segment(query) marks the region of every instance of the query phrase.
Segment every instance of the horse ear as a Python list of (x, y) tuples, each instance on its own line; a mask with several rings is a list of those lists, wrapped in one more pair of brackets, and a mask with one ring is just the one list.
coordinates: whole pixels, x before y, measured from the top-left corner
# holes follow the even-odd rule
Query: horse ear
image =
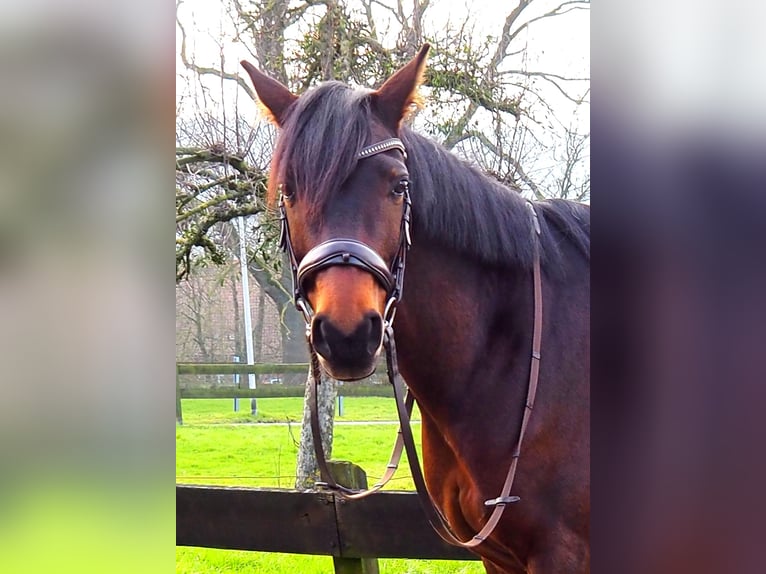
[(243, 60), (240, 63), (245, 69), (250, 77), (261, 104), (271, 122), (278, 126), (282, 125), (285, 119), (287, 110), (290, 106), (297, 98), (290, 90), (278, 81), (271, 78), (263, 73), (247, 61)]
[(411, 104), (417, 103), (417, 90), (422, 78), (425, 68), (427, 54), (430, 48), (430, 44), (424, 44), (416, 56), (407, 64), (392, 75), (373, 95), (377, 110), (388, 127), (397, 131), (402, 120), (405, 116)]

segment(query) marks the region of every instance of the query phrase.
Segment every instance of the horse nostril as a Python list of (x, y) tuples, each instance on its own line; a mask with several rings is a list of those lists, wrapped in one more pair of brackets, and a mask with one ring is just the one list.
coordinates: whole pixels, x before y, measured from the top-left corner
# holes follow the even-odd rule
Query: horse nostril
[(322, 315), (318, 315), (314, 317), (311, 326), (311, 342), (315, 350), (326, 359), (330, 359), (332, 352), (330, 346), (327, 341), (326, 322)]

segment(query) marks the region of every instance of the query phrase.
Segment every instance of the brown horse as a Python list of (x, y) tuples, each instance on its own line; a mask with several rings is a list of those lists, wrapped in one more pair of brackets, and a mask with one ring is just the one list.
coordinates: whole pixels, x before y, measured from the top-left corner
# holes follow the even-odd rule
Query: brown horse
[(280, 131), (272, 163), (269, 186), (273, 197), (281, 197), (289, 247), (297, 274), (296, 299), (310, 322), (310, 341), (324, 369), (337, 379), (352, 380), (368, 376), (374, 369), (391, 322), (402, 374), (422, 413), (423, 461), (428, 492), (456, 535), (468, 539), (481, 529), (493, 509), (485, 503), (499, 494), (519, 438), (530, 372), (534, 311), (533, 269), (539, 259), (544, 307), (538, 389), (512, 491), (521, 500), (510, 503), (490, 536), (472, 549), (481, 556), (487, 572), (582, 573), (589, 571), (589, 212), (586, 206), (558, 200), (536, 202), (532, 211), (516, 191), (510, 190), (401, 124), (415, 99), (428, 47), (375, 91), (355, 89), (329, 81), (299, 97), (243, 61), (260, 99)]

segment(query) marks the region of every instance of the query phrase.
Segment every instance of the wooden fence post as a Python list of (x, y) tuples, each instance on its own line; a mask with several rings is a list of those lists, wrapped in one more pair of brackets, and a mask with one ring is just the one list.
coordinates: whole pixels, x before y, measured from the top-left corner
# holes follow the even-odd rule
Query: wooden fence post
[[(328, 461), (328, 465), (336, 480), (339, 484), (348, 488), (363, 489), (368, 487), (366, 474), (362, 468), (348, 461)], [(379, 574), (378, 562), (377, 558), (353, 558), (333, 557), (334, 567), (335, 574)], [(345, 502), (340, 499), (336, 495), (336, 504), (344, 504)]]

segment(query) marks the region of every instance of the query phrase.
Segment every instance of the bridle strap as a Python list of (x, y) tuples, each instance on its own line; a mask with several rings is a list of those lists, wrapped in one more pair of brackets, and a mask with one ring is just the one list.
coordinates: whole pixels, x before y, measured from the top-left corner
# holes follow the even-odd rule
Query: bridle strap
[[(329, 468), (322, 445), (321, 432), (318, 414), (318, 400), (317, 385), (321, 383), (321, 369), (318, 356), (310, 341), (309, 327), (313, 311), (304, 293), (303, 282), (324, 268), (339, 265), (352, 265), (371, 273), (386, 291), (387, 297), (384, 313), (384, 326), (389, 329), (402, 293), (406, 253), (410, 246), (411, 201), (409, 193), (405, 193), (400, 234), (400, 244), (390, 268), (376, 252), (364, 243), (353, 239), (342, 238), (326, 241), (312, 248), (299, 264), (292, 247), (284, 202), (280, 195), (281, 236), (280, 245), (288, 254), (293, 273), (294, 297), (296, 305), (303, 314), (306, 321), (306, 333), (311, 359), (311, 380), (309, 384), (309, 399), (310, 421), (315, 455), (323, 482), (317, 482), (317, 486), (325, 486), (347, 499), (361, 499), (383, 488), (394, 475), (398, 467), (405, 444), (402, 428), (406, 424), (408, 430), (414, 399), (408, 391), (403, 399), (397, 396), (397, 404), (403, 404), (398, 435), (384, 474), (378, 482), (367, 490), (357, 491), (338, 484)], [(402, 141), (395, 137), (362, 148), (356, 159), (364, 159), (396, 148), (407, 158), (406, 150)]]
[[(532, 202), (527, 202), (534, 226), (533, 243), (535, 248), (533, 267), (534, 313), (531, 359), (527, 395), (518, 439), (512, 454), (512, 460), (499, 497), (485, 501), (485, 506), (494, 506), (493, 511), (482, 529), (468, 541), (460, 540), (453, 532), (429, 495), (420, 465), (410, 424), (413, 401), (412, 395), (407, 391), (399, 371), (392, 325), (397, 303), (401, 297), (406, 252), (410, 245), (410, 196), (406, 193), (400, 232), (400, 247), (390, 269), (376, 252), (363, 243), (352, 239), (336, 239), (325, 242), (311, 249), (302, 262), (298, 264), (292, 245), (283, 197), (280, 192), (281, 245), (288, 254), (293, 276), (295, 304), (304, 315), (311, 358), (311, 377), (309, 393), (310, 421), (316, 458), (323, 481), (317, 484), (326, 486), (345, 498), (356, 499), (365, 497), (381, 489), (390, 479), (398, 466), (402, 450), (406, 450), (413, 478), (424, 512), (435, 531), (448, 543), (469, 549), (477, 546), (489, 537), (499, 522), (508, 503), (520, 500), (518, 496), (509, 495), (514, 480), (522, 445), (535, 399), (539, 375), (542, 328), (542, 289), (539, 248), (540, 224)], [(386, 471), (381, 480), (368, 490), (356, 491), (339, 485), (330, 471), (323, 449), (318, 415), (317, 386), (321, 381), (321, 369), (317, 353), (311, 344), (309, 329), (313, 311), (304, 295), (303, 282), (322, 269), (337, 265), (353, 265), (369, 272), (386, 288), (387, 298), (384, 313), (384, 343), (389, 381), (392, 385), (400, 424), (398, 436)], [(406, 156), (404, 144), (396, 137), (363, 148), (356, 156), (359, 160), (393, 149), (398, 149)]]
[[(534, 309), (532, 348), (530, 363), (530, 373), (524, 411), (519, 436), (512, 454), (512, 460), (499, 497), (485, 501), (485, 505), (496, 507), (480, 531), (466, 542), (456, 536), (434, 503), (428, 492), (417, 456), (417, 452), (409, 425), (405, 428), (404, 438), (407, 455), (416, 489), (426, 516), (432, 527), (442, 539), (453, 545), (469, 549), (476, 547), (489, 537), (499, 522), (508, 503), (520, 501), (519, 496), (509, 496), (514, 481), (522, 444), (534, 404), (537, 389), (541, 356), (542, 314), (542, 292), (539, 247), (536, 247), (533, 269)], [(394, 376), (393, 383), (398, 412), (402, 417), (402, 407), (397, 390), (401, 386), (392, 332), (388, 338), (387, 357), (389, 364), (389, 377)]]
[[(399, 389), (399, 396), (395, 387), (395, 396), (398, 408), (401, 402), (403, 412), (399, 412), (400, 425), (395, 444), (384, 474), (377, 483), (368, 489), (362, 490), (351, 489), (337, 483), (328, 465), (322, 444), (318, 413), (318, 401), (317, 386), (321, 381), (321, 370), (316, 352), (310, 347), (311, 359), (312, 380), (309, 384), (309, 400), (310, 420), (314, 450), (322, 481), (317, 481), (315, 485), (327, 488), (336, 492), (345, 499), (356, 500), (364, 498), (382, 489), (391, 479), (397, 470), (406, 441), (403, 433), (403, 429), (410, 431), (410, 419), (414, 403), (414, 397), (407, 391), (402, 402), (401, 398), (401, 385)], [(402, 420), (406, 420), (406, 425), (402, 424)]]
[(402, 141), (397, 138), (390, 138), (363, 148), (357, 155), (357, 159), (363, 159), (392, 149), (396, 149), (400, 150), (406, 159), (407, 155), (405, 147)]

